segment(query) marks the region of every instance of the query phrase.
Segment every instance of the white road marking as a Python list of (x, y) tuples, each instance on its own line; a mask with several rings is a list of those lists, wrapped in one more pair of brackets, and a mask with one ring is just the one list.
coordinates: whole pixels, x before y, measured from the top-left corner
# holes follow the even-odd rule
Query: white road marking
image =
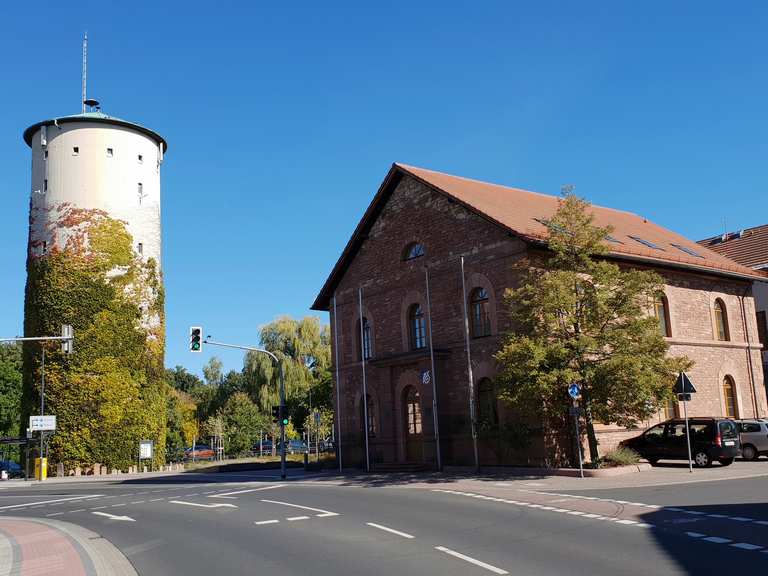
[(724, 538), (712, 536), (710, 537), (703, 538), (704, 541), (706, 541), (714, 543), (728, 543), (732, 542), (732, 540)]
[(457, 552), (442, 546), (436, 546), (435, 549), (483, 568), (497, 574), (504, 575), (509, 573), (507, 571)]
[(61, 515), (65, 513), (63, 512), (57, 512), (55, 513), (47, 514), (46, 517), (51, 517)]
[(121, 503), (117, 504), (111, 505), (111, 507), (119, 507), (126, 506), (126, 503)]
[(695, 532), (686, 532), (686, 535), (693, 538), (700, 538), (705, 536), (706, 535), (701, 533)]
[(295, 517), (287, 517), (286, 520), (289, 521), (305, 520), (311, 518), (308, 516), (297, 516)]
[(319, 512), (318, 517), (338, 516), (338, 513), (337, 513), (326, 510), (284, 502), (262, 499), (261, 502), (272, 503), (292, 507), (302, 509)]
[(163, 498), (157, 498), (153, 499), (150, 499), (149, 502), (155, 502), (163, 500)]
[(748, 543), (735, 543), (730, 545), (730, 546), (741, 549), (748, 550), (759, 550), (763, 548), (764, 547)]
[(103, 516), (108, 518), (112, 520), (126, 521), (135, 522), (135, 520), (134, 519), (127, 516), (118, 516), (102, 512), (93, 512), (93, 514)]
[(49, 504), (57, 502), (73, 501), (77, 500), (81, 500), (87, 498), (93, 498), (95, 495), (90, 495), (88, 496), (81, 496), (62, 498), (51, 500), (34, 502), (30, 502), (22, 504), (14, 505), (1, 506), (0, 510), (19, 508), (30, 506), (39, 505)]
[(366, 522), (367, 525), (381, 530), (395, 534), (405, 538), (412, 539), (415, 537), (411, 535), (379, 524), (370, 522)]
[(745, 522), (754, 522), (754, 519), (746, 517), (730, 517), (730, 519), (734, 521)]
[(107, 508), (107, 506), (98, 506), (100, 507), (95, 507), (89, 509), (91, 510), (97, 510)]
[(80, 508), (82, 509), (78, 509), (69, 511), (70, 513), (81, 512), (87, 510), (84, 508)]
[(240, 490), (231, 492), (227, 492), (213, 496), (208, 497), (215, 498), (230, 497), (234, 495), (253, 492), (273, 489), (280, 488), (286, 486), (283, 484), (277, 484), (279, 485), (274, 485), (263, 487), (248, 489)]
[(142, 504), (146, 502), (143, 500), (139, 501), (136, 501), (129, 503), (133, 505), (139, 504)]
[(270, 524), (279, 523), (279, 520), (274, 519), (272, 520), (258, 521), (254, 523), (257, 525), (263, 525)]
[(224, 507), (233, 508), (237, 508), (239, 507), (233, 504), (223, 503), (205, 504), (174, 500), (170, 501), (170, 503), (206, 508), (219, 508)]

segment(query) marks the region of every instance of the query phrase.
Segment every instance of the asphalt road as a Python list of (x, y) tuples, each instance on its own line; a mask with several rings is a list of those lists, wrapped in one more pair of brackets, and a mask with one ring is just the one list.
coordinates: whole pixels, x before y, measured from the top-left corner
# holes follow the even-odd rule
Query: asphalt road
[(529, 575), (568, 574), (705, 574), (764, 567), (768, 560), (768, 505), (762, 494), (768, 480), (761, 478), (670, 486), (563, 493), (543, 490), (524, 480), (469, 487), (460, 481), (428, 484), (391, 483), (325, 482), (294, 477), (285, 482), (271, 476), (223, 475), (187, 475), (151, 480), (48, 485), (0, 491), (0, 522), (3, 515), (63, 520), (96, 532), (114, 544), (142, 575), (359, 575), (431, 575), (462, 576), (500, 574)]

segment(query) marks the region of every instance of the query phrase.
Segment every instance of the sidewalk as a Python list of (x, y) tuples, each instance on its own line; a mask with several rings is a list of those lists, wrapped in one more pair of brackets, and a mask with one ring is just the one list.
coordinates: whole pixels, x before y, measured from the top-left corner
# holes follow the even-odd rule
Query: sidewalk
[(32, 479), (26, 481), (22, 479), (17, 479), (0, 481), (0, 490), (5, 489), (15, 489), (29, 487), (38, 487), (50, 484), (63, 484), (89, 482), (118, 482), (128, 480), (146, 479), (150, 480), (154, 478), (173, 476), (180, 476), (186, 473), (182, 471), (165, 471), (159, 472), (133, 473), (135, 474), (124, 473), (113, 475), (102, 475), (50, 477), (42, 482)]
[(655, 467), (645, 468), (637, 472), (616, 476), (584, 478), (556, 475), (545, 469), (513, 468), (484, 469), (478, 474), (469, 468), (440, 473), (436, 472), (400, 473), (366, 473), (347, 471), (343, 474), (331, 473), (326, 477), (308, 480), (308, 482), (331, 483), (346, 485), (389, 487), (437, 487), (460, 486), (471, 488), (486, 486), (510, 486), (517, 485), (545, 490), (579, 490), (625, 488), (718, 481), (746, 478), (768, 477), (768, 460), (760, 460), (755, 462), (737, 461), (727, 468), (716, 464), (709, 468), (694, 468), (691, 474), (686, 462), (662, 463)]
[(12, 517), (0, 517), (0, 576), (30, 575), (51, 576), (137, 576), (135, 569), (121, 552), (108, 541), (96, 533), (70, 523), (52, 520)]

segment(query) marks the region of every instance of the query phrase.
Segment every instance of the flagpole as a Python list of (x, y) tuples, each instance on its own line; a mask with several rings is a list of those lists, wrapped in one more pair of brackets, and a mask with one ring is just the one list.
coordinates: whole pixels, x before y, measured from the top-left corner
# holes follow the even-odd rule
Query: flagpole
[(429, 271), (427, 265), (425, 268), (427, 315), (429, 334), (430, 359), (431, 363), (432, 399), (433, 424), (436, 450), (437, 467), (438, 471), (442, 471), (441, 449), (440, 444), (439, 429), (438, 406), (437, 388), (433, 341), (432, 319), (431, 312), (430, 290), (429, 279)]
[(463, 305), (467, 362), (468, 383), (469, 397), (469, 404), (471, 428), (474, 455), (475, 469), (479, 471), (479, 459), (477, 433), (475, 404), (473, 374), (471, 361), (470, 342), (470, 337), (467, 304), (467, 298), (465, 282), (464, 261), (464, 257), (460, 256)]
[(340, 388), (341, 384), (340, 377), (339, 354), (337, 311), (337, 303), (336, 294), (334, 291), (333, 302), (334, 334), (335, 362), (336, 384), (336, 420), (338, 433), (337, 434), (337, 443), (336, 447), (339, 471), (342, 472), (341, 434), (341, 399)]
[(366, 471), (370, 472), (369, 446), (368, 429), (368, 416), (366, 379), (365, 360), (365, 341), (363, 321), (362, 294), (362, 289), (360, 286), (358, 291), (359, 301), (359, 318), (361, 351), (362, 386), (363, 420), (363, 424), (365, 443), (365, 457)]

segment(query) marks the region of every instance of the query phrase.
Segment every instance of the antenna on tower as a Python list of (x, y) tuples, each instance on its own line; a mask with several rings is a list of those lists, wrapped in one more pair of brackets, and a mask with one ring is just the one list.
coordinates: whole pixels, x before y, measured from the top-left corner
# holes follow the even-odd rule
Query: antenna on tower
[(87, 32), (86, 30), (84, 37), (82, 48), (82, 113), (84, 114), (86, 111), (86, 102), (85, 104), (87, 98), (86, 94), (87, 78), (87, 45), (88, 41)]

